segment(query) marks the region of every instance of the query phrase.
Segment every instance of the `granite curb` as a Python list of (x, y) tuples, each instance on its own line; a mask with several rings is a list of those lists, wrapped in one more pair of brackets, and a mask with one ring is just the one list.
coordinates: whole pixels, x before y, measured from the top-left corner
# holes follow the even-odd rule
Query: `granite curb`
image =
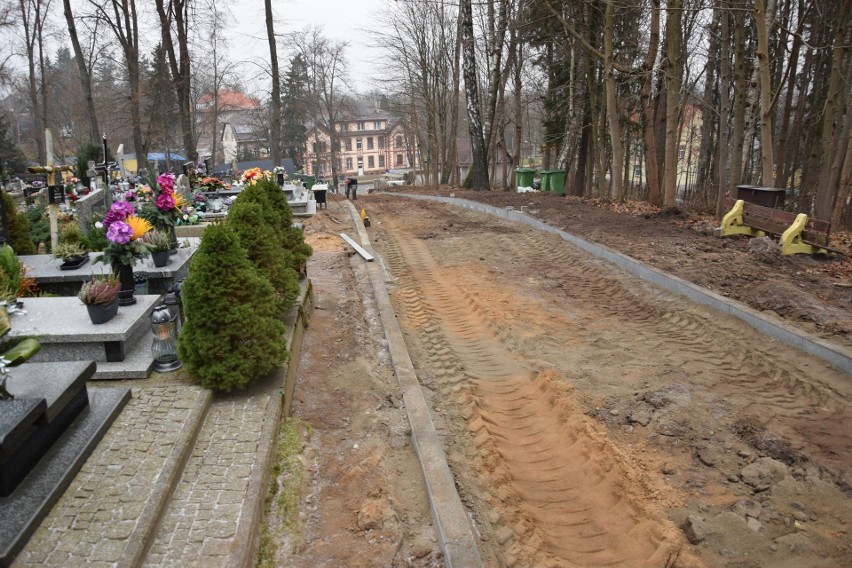
[(519, 222), (540, 230), (555, 234), (582, 250), (612, 263), (644, 280), (675, 294), (681, 295), (696, 303), (709, 306), (723, 313), (736, 317), (761, 332), (820, 359), (852, 375), (852, 353), (840, 346), (832, 344), (818, 337), (792, 326), (781, 320), (759, 312), (735, 300), (721, 296), (707, 289), (647, 265), (633, 258), (602, 245), (590, 242), (548, 224), (525, 213), (509, 208), (504, 209), (460, 198), (396, 193), (386, 193), (382, 195), (394, 195), (415, 199), (440, 202), (499, 217), (510, 221)]
[[(484, 566), (467, 512), (456, 489), (455, 482), (440, 440), (435, 430), (428, 407), (411, 361), (386, 288), (381, 263), (372, 262), (366, 264), (389, 349), (394, 370), (403, 393), (403, 399), (411, 430), (411, 438), (420, 462), (435, 527), (445, 559), (445, 565), (449, 568), (469, 567), (474, 568)], [(375, 256), (371, 246), (369, 236), (354, 205), (346, 201), (362, 247)]]

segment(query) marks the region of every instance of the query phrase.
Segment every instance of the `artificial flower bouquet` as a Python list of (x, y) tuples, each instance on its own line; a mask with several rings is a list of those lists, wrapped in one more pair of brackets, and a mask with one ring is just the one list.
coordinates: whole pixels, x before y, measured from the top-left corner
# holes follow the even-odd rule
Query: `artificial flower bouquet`
[(139, 215), (150, 222), (156, 228), (162, 230), (174, 226), (182, 215), (182, 209), (186, 204), (183, 198), (174, 191), (175, 177), (174, 173), (164, 173), (157, 177), (158, 190), (153, 197), (153, 201), (145, 205), (140, 211)]
[(102, 226), (106, 231), (107, 245), (102, 254), (96, 258), (94, 262), (101, 262), (114, 266), (121, 264), (131, 266), (138, 260), (149, 255), (149, 249), (142, 239), (153, 227), (149, 221), (136, 215), (133, 205), (125, 201), (118, 201), (113, 204), (102, 221)]

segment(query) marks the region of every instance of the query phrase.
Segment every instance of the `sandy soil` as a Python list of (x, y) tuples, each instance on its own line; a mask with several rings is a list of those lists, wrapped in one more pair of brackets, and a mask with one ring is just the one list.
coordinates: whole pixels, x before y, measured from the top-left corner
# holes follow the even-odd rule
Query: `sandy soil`
[[(427, 396), (464, 503), (470, 508), (487, 566), (852, 566), (849, 489), (852, 478), (851, 388), (848, 374), (763, 337), (742, 323), (658, 290), (577, 250), (554, 236), (460, 209), (391, 196), (365, 195), (356, 202), (370, 214), (372, 243), (393, 280), (390, 290), (412, 359)], [(314, 427), (303, 454), (309, 474), (300, 509), (303, 539), (285, 565), (326, 566), (427, 566), (441, 563), (391, 371), (358, 259), (350, 262), (336, 233), (346, 229), (346, 214), (334, 205), (308, 221), (306, 231), (316, 253), (308, 269), (317, 289), (317, 309), (308, 332), (293, 413)], [(500, 205), (525, 205), (546, 221), (762, 309), (769, 309), (844, 346), (849, 343), (850, 294), (845, 263), (775, 257), (769, 252), (749, 253), (745, 240), (721, 241), (697, 232), (695, 220), (683, 215), (618, 213), (550, 196), (490, 192), (473, 197)]]

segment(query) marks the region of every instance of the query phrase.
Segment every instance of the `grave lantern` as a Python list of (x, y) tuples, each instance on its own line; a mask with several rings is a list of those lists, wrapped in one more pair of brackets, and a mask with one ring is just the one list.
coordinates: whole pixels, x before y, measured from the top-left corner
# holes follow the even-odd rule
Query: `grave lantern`
[(158, 372), (170, 372), (181, 368), (182, 364), (177, 355), (177, 336), (176, 317), (171, 314), (167, 305), (161, 304), (154, 309), (151, 315), (152, 332), (153, 334), (152, 353), (154, 360), (154, 370)]
[(171, 290), (164, 295), (163, 301), (175, 321), (176, 333), (179, 337), (183, 322), (181, 301), (179, 284), (176, 284)]

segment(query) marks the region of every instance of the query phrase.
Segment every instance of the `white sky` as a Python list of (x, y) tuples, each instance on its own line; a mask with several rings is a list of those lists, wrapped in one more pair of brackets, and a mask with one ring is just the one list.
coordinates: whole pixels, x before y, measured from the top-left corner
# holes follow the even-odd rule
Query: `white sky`
[[(382, 53), (375, 46), (375, 31), (379, 27), (378, 17), (394, 0), (273, 0), (273, 10), (275, 14), (275, 31), (277, 35), (304, 30), (312, 26), (322, 26), (324, 36), (337, 41), (345, 41), (350, 44), (346, 51), (351, 86), (358, 91), (367, 91), (373, 86), (369, 76), (377, 74), (375, 63)], [(230, 44), (230, 60), (257, 60), (268, 61), (269, 54), (264, 17), (264, 4), (262, 0), (233, 0), (232, 9), (236, 23), (228, 36)], [(289, 56), (279, 47), (279, 65), (283, 74), (288, 66)]]

